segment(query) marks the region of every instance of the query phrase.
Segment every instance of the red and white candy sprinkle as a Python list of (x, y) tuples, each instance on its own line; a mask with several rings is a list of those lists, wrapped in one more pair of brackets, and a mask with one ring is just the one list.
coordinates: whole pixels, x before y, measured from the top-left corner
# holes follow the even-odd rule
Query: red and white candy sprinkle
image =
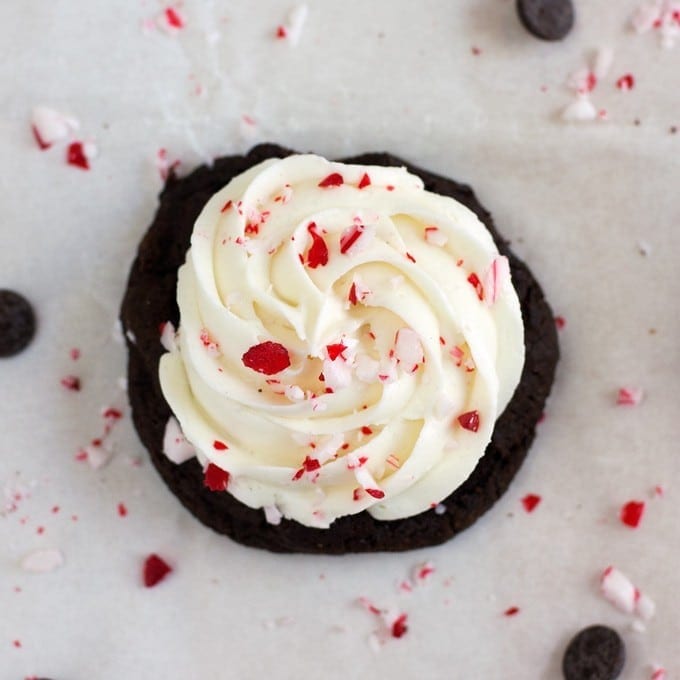
[(484, 301), (486, 305), (490, 306), (494, 304), (510, 280), (510, 271), (509, 262), (506, 256), (500, 256), (495, 258), (485, 274), (483, 284), (483, 288), (485, 292), (485, 297)]
[(616, 402), (617, 405), (628, 406), (638, 406), (644, 397), (644, 392), (641, 388), (627, 387), (623, 387), (618, 390)]
[(176, 333), (174, 325), (169, 320), (161, 324), (160, 333), (160, 342), (164, 349), (169, 352), (173, 352), (177, 350), (176, 337)]
[(637, 589), (626, 575), (614, 567), (610, 566), (602, 574), (600, 580), (600, 589), (603, 596), (617, 608), (625, 613), (637, 615), (646, 620), (651, 619), (655, 611), (655, 606), (652, 600)]
[(650, 680), (667, 680), (667, 674), (666, 669), (656, 664), (654, 664), (651, 671)]
[(45, 573), (53, 571), (62, 566), (64, 561), (63, 555), (58, 549), (42, 549), (30, 553), (23, 558), (21, 562), (21, 568), (25, 571), (33, 573)]
[(174, 416), (170, 416), (166, 425), (163, 442), (163, 451), (167, 458), (178, 465), (196, 456), (196, 452), (194, 447), (185, 437), (178, 422)]
[(33, 109), (31, 117), (31, 126), (36, 142), (41, 150), (45, 150), (51, 147), (55, 143), (66, 139), (74, 132), (79, 129), (80, 125), (78, 120), (71, 116), (47, 107), (40, 106)]
[(297, 46), (301, 38), (304, 26), (306, 22), (308, 14), (308, 6), (305, 4), (299, 4), (292, 8), (289, 12), (285, 23), (278, 26), (275, 36), (279, 39), (287, 40), (292, 47)]
[(534, 494), (528, 494), (522, 498), (522, 504), (527, 513), (531, 513), (538, 506), (542, 499), (541, 496)]
[(274, 525), (279, 525), (283, 516), (281, 512), (276, 505), (268, 505), (263, 508), (266, 520), (269, 524)]

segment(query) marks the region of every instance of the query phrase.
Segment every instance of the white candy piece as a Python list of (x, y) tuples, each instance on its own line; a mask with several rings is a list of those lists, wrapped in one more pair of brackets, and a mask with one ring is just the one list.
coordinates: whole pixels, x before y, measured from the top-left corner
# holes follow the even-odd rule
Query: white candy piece
[(286, 26), (287, 37), (290, 43), (290, 45), (294, 47), (298, 45), (301, 38), (304, 26), (308, 16), (308, 6), (305, 4), (301, 4), (294, 7), (289, 13)]
[(616, 607), (625, 613), (634, 614), (645, 620), (651, 619), (655, 612), (655, 603), (647, 596), (643, 594), (637, 589), (626, 575), (614, 567), (608, 567), (602, 574), (600, 583), (601, 591), (604, 597)]
[(408, 327), (404, 327), (397, 331), (395, 345), (395, 356), (402, 365), (404, 370), (411, 371), (419, 364), (423, 362), (424, 357), (423, 350), (419, 335), (412, 329)]
[(269, 524), (274, 525), (279, 525), (281, 522), (282, 514), (278, 508), (274, 505), (268, 505), (263, 508), (265, 515), (266, 520)]
[(163, 443), (163, 452), (169, 460), (178, 465), (194, 457), (196, 452), (193, 446), (184, 436), (182, 432), (179, 424), (175, 417), (171, 416), (168, 420), (165, 431)]
[(510, 281), (510, 270), (508, 258), (504, 256), (496, 257), (485, 274), (483, 284), (485, 293), (485, 297), (484, 301), (487, 306), (493, 305), (497, 300), (506, 286)]
[(70, 134), (78, 129), (80, 125), (78, 120), (68, 115), (47, 107), (40, 106), (33, 109), (31, 119), (31, 123), (42, 145), (48, 147), (59, 141), (66, 139)]
[(63, 555), (58, 549), (42, 549), (30, 553), (23, 558), (21, 562), (21, 566), (24, 571), (35, 573), (48, 573), (62, 566), (64, 561)]
[(597, 110), (590, 100), (586, 95), (581, 95), (570, 104), (566, 106), (561, 115), (563, 120), (569, 122), (583, 122), (595, 120), (598, 116)]
[(174, 325), (170, 321), (166, 321), (163, 325), (160, 337), (161, 345), (169, 352), (173, 352), (177, 350), (176, 337), (176, 333)]

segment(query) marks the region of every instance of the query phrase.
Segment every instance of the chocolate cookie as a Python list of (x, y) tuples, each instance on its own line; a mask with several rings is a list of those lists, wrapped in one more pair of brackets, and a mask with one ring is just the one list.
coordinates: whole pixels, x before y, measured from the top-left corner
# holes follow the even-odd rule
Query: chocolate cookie
[(428, 511), (412, 517), (390, 521), (378, 521), (366, 512), (340, 518), (327, 529), (310, 528), (284, 518), (278, 526), (267, 523), (263, 510), (246, 507), (227, 493), (214, 493), (203, 486), (203, 470), (195, 458), (176, 466), (163, 453), (163, 435), (171, 412), (161, 392), (157, 364), (164, 351), (159, 341), (159, 325), (170, 319), (177, 327), (180, 317), (176, 301), (177, 268), (184, 262), (194, 222), (208, 199), (238, 174), (268, 158), (288, 156), (295, 152), (267, 143), (253, 148), (247, 155), (218, 158), (211, 167), (202, 166), (181, 180), (171, 175), (160, 197), (160, 207), (140, 246), (130, 274), (121, 312), (129, 350), (128, 373), (129, 394), (135, 427), (165, 483), (192, 514), (209, 527), (241, 543), (277, 552), (340, 553), (408, 550), (442, 543), (472, 524), (504, 493), (528, 452), (551, 387), (558, 355), (557, 337), (553, 316), (539, 285), (525, 265), (509, 251), (507, 244), (495, 229), (489, 213), (481, 206), (470, 187), (412, 166), (389, 154), (371, 153), (342, 160), (346, 163), (403, 166), (423, 179), (426, 190), (453, 197), (474, 211), (490, 230), (501, 252), (508, 256), (513, 280), (521, 305), (525, 327), (526, 358), (520, 384), (497, 424), (487, 450), (466, 482), (442, 502), (443, 512)]

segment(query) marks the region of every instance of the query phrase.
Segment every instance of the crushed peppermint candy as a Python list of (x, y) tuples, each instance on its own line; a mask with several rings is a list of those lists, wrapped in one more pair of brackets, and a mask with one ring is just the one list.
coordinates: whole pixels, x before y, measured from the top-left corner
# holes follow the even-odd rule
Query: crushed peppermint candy
[(180, 165), (180, 161), (176, 159), (171, 161), (167, 149), (161, 147), (157, 152), (155, 161), (155, 165), (161, 179), (164, 183), (172, 174), (173, 176)]
[(654, 664), (651, 669), (651, 673), (650, 680), (667, 680), (667, 673), (665, 669), (661, 666)]
[(617, 394), (616, 403), (617, 405), (628, 406), (636, 406), (641, 403), (644, 396), (644, 392), (641, 388), (625, 387), (619, 389)]
[(192, 444), (188, 442), (183, 433), (178, 422), (174, 416), (170, 416), (166, 425), (163, 442), (163, 452), (169, 460), (178, 465), (196, 456), (196, 451)]
[(268, 505), (263, 508), (266, 520), (269, 524), (277, 526), (280, 525), (283, 516), (279, 508), (275, 505)]
[(160, 342), (164, 349), (169, 352), (174, 352), (177, 348), (175, 326), (169, 321), (161, 323), (160, 330)]
[(279, 343), (271, 341), (267, 341), (251, 347), (242, 355), (242, 362), (246, 367), (263, 374), (268, 375), (274, 375), (286, 369), (291, 365), (290, 358), (288, 351), (284, 346)]
[(408, 630), (408, 614), (404, 612), (400, 612), (390, 609), (386, 609), (378, 607), (366, 597), (360, 597), (358, 601), (361, 606), (367, 611), (377, 617), (381, 623), (381, 628), (373, 632), (369, 640), (369, 642), (376, 652), (390, 637), (398, 639), (404, 636)]
[(448, 237), (442, 231), (439, 227), (433, 226), (426, 226), (424, 232), (424, 237), (426, 242), (432, 245), (439, 246), (443, 246), (448, 242)]
[(635, 79), (633, 75), (629, 73), (622, 76), (616, 81), (616, 85), (617, 89), (624, 91), (632, 90), (635, 85)]
[(527, 513), (531, 513), (538, 506), (542, 499), (540, 495), (532, 494), (528, 494), (522, 498), (522, 504), (524, 508)]
[(338, 187), (344, 184), (344, 179), (342, 175), (338, 172), (334, 172), (329, 175), (320, 181), (318, 184), (319, 187), (324, 188)]
[(60, 384), (67, 390), (77, 392), (81, 390), (81, 382), (80, 378), (74, 375), (69, 375), (64, 377), (60, 380)]
[(159, 14), (156, 20), (157, 26), (166, 33), (173, 36), (186, 26), (186, 20), (183, 14), (177, 6), (168, 6)]
[(402, 365), (408, 372), (413, 372), (423, 363), (425, 358), (422, 344), (418, 333), (411, 328), (407, 327), (403, 327), (398, 330), (395, 338), (394, 355), (398, 363)]
[(312, 239), (312, 244), (307, 253), (307, 263), (310, 268), (314, 269), (320, 266), (324, 266), (328, 263), (329, 255), (328, 248), (322, 236), (318, 233), (316, 224), (312, 222), (308, 225), (307, 229)]
[(507, 617), (511, 617), (515, 616), (520, 612), (520, 608), (516, 606), (512, 606), (508, 608), (503, 612), (503, 615)]
[(633, 528), (638, 528), (645, 510), (645, 505), (644, 501), (640, 501), (632, 500), (623, 505), (619, 513), (619, 517), (622, 523), (627, 526)]
[(479, 428), (480, 423), (480, 419), (479, 414), (477, 410), (473, 410), (464, 413), (460, 415), (457, 419), (462, 428), (472, 432), (477, 432)]
[(510, 268), (507, 256), (499, 256), (494, 259), (485, 275), (482, 289), (486, 295), (484, 300), (487, 305), (491, 306), (495, 303), (510, 280)]
[(655, 612), (655, 603), (632, 584), (629, 578), (615, 567), (610, 566), (605, 569), (600, 578), (600, 589), (602, 596), (622, 612), (636, 615), (645, 620), (651, 619)]
[(634, 12), (631, 18), (631, 24), (634, 31), (640, 35), (652, 31), (658, 32), (661, 46), (665, 48), (672, 48), (680, 35), (680, 3), (676, 0), (645, 0)]
[(66, 159), (68, 164), (83, 170), (90, 170), (90, 160), (95, 157), (97, 152), (95, 145), (91, 142), (82, 142), (76, 140), (68, 145)]
[(173, 570), (171, 566), (162, 558), (156, 554), (151, 554), (146, 559), (143, 566), (143, 582), (145, 587), (150, 588), (155, 586), (166, 578)]
[(308, 6), (305, 4), (298, 4), (289, 12), (285, 23), (278, 26), (276, 32), (276, 38), (283, 40), (287, 40), (293, 48), (298, 45), (302, 35), (304, 26), (308, 16)]
[(579, 94), (576, 99), (566, 106), (563, 110), (561, 115), (563, 120), (567, 122), (584, 122), (598, 119), (598, 111), (586, 94)]
[(215, 492), (226, 491), (230, 478), (230, 474), (225, 470), (212, 463), (209, 463), (204, 472), (204, 486)]
[(23, 558), (21, 562), (21, 568), (25, 571), (33, 573), (47, 573), (55, 570), (62, 566), (64, 562), (63, 554), (57, 549), (41, 549), (30, 553)]
[(35, 139), (40, 149), (44, 150), (48, 149), (56, 143), (66, 139), (74, 132), (78, 130), (80, 126), (79, 121), (70, 115), (62, 113), (51, 108), (42, 106), (38, 106), (33, 109), (31, 117), (31, 128)]

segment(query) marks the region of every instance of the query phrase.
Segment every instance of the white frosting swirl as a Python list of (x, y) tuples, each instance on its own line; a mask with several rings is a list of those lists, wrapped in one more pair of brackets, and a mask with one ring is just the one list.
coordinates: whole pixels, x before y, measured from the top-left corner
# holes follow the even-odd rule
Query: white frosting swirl
[(403, 168), (345, 165), (307, 154), (265, 161), (232, 180), (209, 201), (196, 221), (186, 262), (179, 271), (178, 300), (181, 318), (176, 345), (159, 362), (162, 391), (205, 468), (210, 464), (229, 472), (227, 490), (246, 505), (311, 526), (328, 527), (336, 518), (365, 510), (381, 521), (411, 516), (433, 507), (466, 480), (489, 443), (494, 424), (519, 382), (524, 356), (522, 316), (505, 257), (500, 257), (488, 231), (472, 212), (452, 199), (425, 191), (421, 180)]

